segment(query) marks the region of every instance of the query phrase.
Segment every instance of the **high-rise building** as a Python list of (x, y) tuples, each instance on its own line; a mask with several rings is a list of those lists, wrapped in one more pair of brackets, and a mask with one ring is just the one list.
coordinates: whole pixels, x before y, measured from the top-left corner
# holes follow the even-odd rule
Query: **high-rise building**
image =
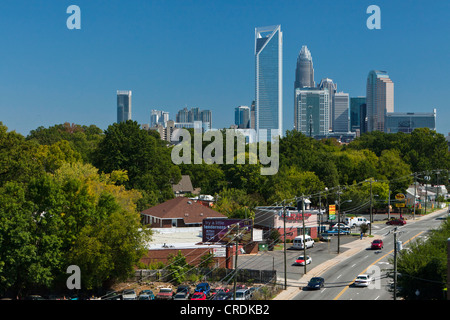
[(235, 108), (235, 126), (236, 124), (239, 129), (246, 129), (250, 128), (250, 108), (247, 106), (239, 106)]
[(386, 71), (381, 71), (373, 70), (369, 72), (367, 80), (366, 105), (367, 105), (367, 119), (368, 117), (367, 128), (367, 132), (378, 131), (384, 131), (385, 114), (389, 112), (394, 112), (394, 84), (390, 78)]
[(358, 129), (361, 133), (361, 106), (366, 103), (366, 98), (364, 97), (351, 97), (350, 100), (350, 131), (355, 133)]
[(433, 112), (428, 113), (422, 112), (413, 113), (409, 112), (405, 113), (397, 112), (390, 112), (386, 113), (385, 120), (385, 126), (384, 128), (386, 133), (398, 133), (396, 132), (410, 133), (417, 128), (428, 128), (431, 130), (436, 130), (436, 109), (434, 109)]
[(327, 89), (322, 90), (318, 88), (305, 88), (301, 89), (297, 87), (296, 92), (296, 100), (294, 115), (294, 129), (308, 136), (314, 137), (319, 135), (324, 136), (328, 135), (329, 131), (328, 125), (329, 123), (329, 94)]
[(195, 106), (189, 110), (186, 108), (180, 109), (176, 115), (175, 127), (180, 128), (194, 128), (194, 123), (200, 123), (200, 127), (204, 130), (208, 130), (212, 129), (212, 112), (209, 110), (201, 110)]
[(163, 125), (161, 126), (166, 127), (167, 123), (168, 120), (169, 122), (169, 112), (167, 112), (159, 110), (151, 110), (150, 123), (150, 127), (154, 127), (158, 125)]
[(297, 59), (297, 63), (295, 77), (294, 89), (298, 88), (309, 87), (315, 87), (314, 75), (314, 71), (312, 57), (311, 53), (306, 45), (302, 46)]
[(252, 129), (256, 129), (255, 123), (256, 121), (256, 104), (254, 100), (253, 100), (251, 105), (250, 112), (251, 116), (250, 117), (250, 128)]
[(333, 129), (334, 109), (334, 96), (337, 91), (337, 84), (334, 83), (332, 79), (327, 78), (323, 78), (318, 85), (318, 88), (321, 90), (327, 89), (329, 94), (329, 100), (328, 98), (329, 104), (329, 130), (332, 131)]
[[(258, 140), (264, 140), (264, 135), (267, 134), (265, 141), (272, 141), (273, 135), (282, 137), (282, 39), (281, 25), (265, 27), (255, 28), (255, 75), (256, 79), (255, 102), (255, 108), (256, 112), (255, 119), (255, 128)], [(276, 133), (271, 132), (276, 129)]]
[(132, 105), (131, 100), (132, 93), (133, 92), (129, 91), (118, 90), (117, 93), (117, 123), (120, 123), (131, 119), (132, 114), (131, 113), (132, 108), (131, 110)]
[(338, 92), (334, 94), (333, 103), (333, 118), (332, 122), (333, 126), (333, 132), (349, 132), (349, 93)]

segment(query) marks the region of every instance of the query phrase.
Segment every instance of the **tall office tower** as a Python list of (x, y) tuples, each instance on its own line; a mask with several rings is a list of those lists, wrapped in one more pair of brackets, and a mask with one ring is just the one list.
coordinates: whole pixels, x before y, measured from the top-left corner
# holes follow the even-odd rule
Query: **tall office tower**
[(133, 92), (129, 91), (118, 90), (117, 93), (117, 123), (120, 123), (129, 120), (131, 120), (131, 109), (132, 105), (131, 100), (132, 93)]
[(333, 132), (349, 132), (349, 93), (338, 92), (334, 94), (333, 105)]
[(388, 112), (394, 112), (394, 84), (387, 73), (388, 72), (373, 70), (369, 72), (367, 80), (367, 90), (366, 94), (367, 114), (368, 119), (367, 128), (368, 132), (377, 131), (384, 131), (385, 115)]
[(188, 122), (202, 121), (201, 120), (201, 113), (199, 108), (198, 107), (194, 107), (190, 109), (188, 113)]
[(361, 105), (365, 104), (366, 102), (366, 98), (364, 97), (351, 97), (350, 100), (350, 128), (349, 128), (351, 132), (356, 132), (358, 129), (361, 133)]
[(189, 112), (187, 108), (183, 108), (182, 110), (179, 110), (176, 116), (176, 122), (180, 123), (184, 123), (189, 122), (188, 117), (189, 119)]
[(302, 46), (297, 59), (297, 63), (295, 77), (294, 89), (298, 88), (309, 87), (315, 87), (314, 76), (314, 70), (313, 65), (312, 56), (307, 46)]
[(362, 134), (368, 132), (367, 129), (367, 124), (368, 120), (367, 119), (367, 104), (365, 103), (360, 105), (360, 134)]
[(167, 121), (169, 121), (169, 112), (162, 111), (158, 110), (151, 110), (150, 123), (150, 127), (154, 127), (158, 125), (163, 125), (161, 126), (166, 127)]
[(417, 128), (428, 128), (435, 131), (436, 129), (436, 109), (433, 109), (433, 112), (428, 113), (422, 112), (412, 113), (414, 112), (402, 113), (398, 112), (386, 113), (385, 128), (385, 133), (398, 133), (396, 132), (410, 133)]
[[(265, 27), (255, 28), (255, 75), (256, 79), (255, 102), (255, 108), (256, 112), (255, 119), (255, 128), (258, 141), (271, 141), (274, 135), (281, 137), (282, 135), (282, 38), (281, 25)], [(276, 134), (271, 131), (276, 129)]]
[[(199, 121), (200, 121), (204, 124), (203, 126), (208, 129), (212, 129), (212, 112), (209, 110), (203, 110), (200, 112)], [(206, 127), (205, 125), (206, 123)]]
[(256, 129), (255, 125), (256, 113), (256, 105), (254, 100), (253, 100), (251, 105), (250, 112), (250, 128), (252, 129)]
[(333, 129), (334, 109), (333, 110), (334, 104), (334, 96), (337, 91), (337, 84), (334, 83), (332, 79), (327, 78), (323, 78), (318, 85), (318, 88), (321, 90), (327, 89), (329, 93), (329, 100), (328, 98), (329, 104), (329, 130), (332, 131)]
[(328, 125), (329, 121), (329, 94), (327, 89), (322, 90), (318, 88), (305, 88), (301, 89), (297, 87), (296, 94), (294, 116), (294, 129), (301, 132), (306, 135), (313, 137), (319, 135), (324, 136), (328, 135), (329, 131)]
[(247, 106), (240, 106), (235, 108), (235, 126), (236, 124), (239, 129), (249, 129), (250, 127), (250, 108)]

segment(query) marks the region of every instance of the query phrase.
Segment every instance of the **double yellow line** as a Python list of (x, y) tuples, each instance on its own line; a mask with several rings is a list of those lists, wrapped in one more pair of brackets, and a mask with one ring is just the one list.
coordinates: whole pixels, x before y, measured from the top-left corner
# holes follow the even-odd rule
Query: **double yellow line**
[[(367, 269), (381, 260), (390, 254), (395, 250), (393, 249), (386, 254), (381, 257), (375, 261), (360, 273), (363, 274), (367, 271)], [(354, 278), (336, 297), (332, 300), (338, 300), (340, 297), (349, 287), (356, 279), (357, 278)], [(424, 232), (425, 231), (422, 231), (419, 233), (405, 242), (403, 243), (405, 244), (412, 240)]]

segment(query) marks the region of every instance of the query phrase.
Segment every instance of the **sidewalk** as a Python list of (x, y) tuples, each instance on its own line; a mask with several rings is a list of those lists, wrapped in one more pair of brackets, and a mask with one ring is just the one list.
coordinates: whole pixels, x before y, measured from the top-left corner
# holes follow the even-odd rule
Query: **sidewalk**
[[(355, 254), (369, 247), (374, 237), (366, 237), (361, 240), (358, 239), (342, 246), (342, 248), (348, 248), (348, 249), (334, 258), (323, 263), (310, 270), (298, 280), (292, 280), (288, 279), (287, 284), (287, 289), (278, 294), (273, 300), (292, 300), (304, 286), (306, 286), (311, 278), (319, 276), (325, 272), (330, 268), (349, 258)], [(407, 223), (413, 223), (422, 219), (430, 219), (437, 215), (447, 212), (448, 208), (443, 208), (425, 216), (416, 216), (416, 219), (407, 221)], [(284, 278), (278, 278), (276, 282), (284, 284)], [(376, 239), (382, 239), (385, 237), (377, 234)]]

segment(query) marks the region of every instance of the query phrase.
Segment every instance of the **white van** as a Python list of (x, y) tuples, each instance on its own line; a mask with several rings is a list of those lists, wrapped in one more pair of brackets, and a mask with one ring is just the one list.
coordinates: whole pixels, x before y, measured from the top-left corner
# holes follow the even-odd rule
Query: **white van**
[(362, 225), (363, 224), (370, 224), (370, 221), (363, 217), (346, 217), (344, 221), (349, 227), (353, 227)]
[[(306, 248), (312, 248), (314, 245), (314, 240), (308, 235), (304, 236), (298, 236), (294, 238), (293, 244), (293, 248), (296, 249), (303, 249), (303, 240), (305, 240)], [(306, 239), (303, 239), (304, 238)]]

